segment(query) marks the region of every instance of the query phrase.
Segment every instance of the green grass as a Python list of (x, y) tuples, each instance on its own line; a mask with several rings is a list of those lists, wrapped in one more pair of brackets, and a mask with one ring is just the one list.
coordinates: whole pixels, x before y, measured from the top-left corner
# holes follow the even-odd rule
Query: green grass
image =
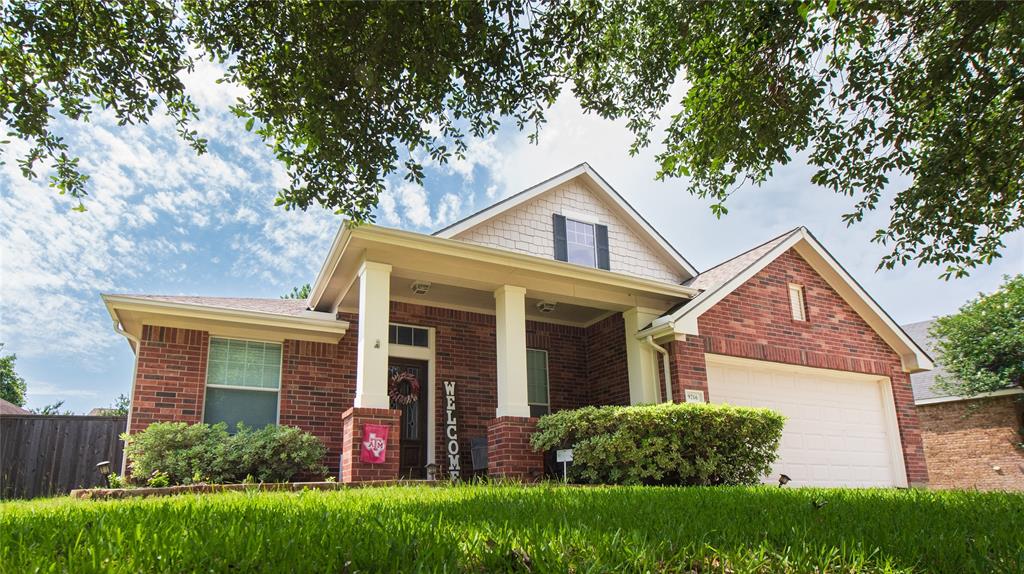
[(7, 572), (192, 572), (294, 571), (299, 572), (432, 571), (463, 572), (518, 571), (547, 572), (701, 572), (730, 570), (737, 572), (1024, 572), (1024, 495), (962, 492), (753, 488), (580, 488), (549, 486), (530, 488), (500, 486), (400, 487), (329, 492), (275, 493), (232, 493), (114, 501), (55, 499), (0, 504), (0, 570)]

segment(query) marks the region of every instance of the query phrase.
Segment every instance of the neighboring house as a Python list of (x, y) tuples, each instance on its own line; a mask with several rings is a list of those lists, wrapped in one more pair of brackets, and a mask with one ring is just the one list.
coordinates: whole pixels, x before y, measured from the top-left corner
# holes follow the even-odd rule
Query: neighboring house
[(0, 399), (0, 415), (6, 416), (15, 415), (28, 415), (33, 414), (32, 412), (3, 399)]
[[(1019, 387), (972, 397), (952, 396), (936, 386), (938, 376), (946, 375), (940, 364), (931, 371), (916, 373), (911, 376), (918, 416), (920, 420), (931, 487), (939, 488), (974, 488), (990, 490), (1024, 490), (1024, 450), (1019, 445), (1024, 439), (1020, 432), (1024, 425), (1024, 393)], [(904, 330), (921, 346), (931, 352), (935, 344), (928, 332), (933, 320), (903, 325)]]
[[(103, 295), (116, 329), (129, 339), (137, 357), (128, 428), (136, 433), (155, 421), (278, 423), (298, 426), (322, 438), (329, 450), (328, 466), (346, 482), (424, 476), (427, 464), (466, 475), (472, 470), (471, 444), (486, 442), (489, 475), (531, 478), (542, 472), (543, 458), (527, 446), (538, 415), (561, 409), (667, 401), (720, 402), (776, 408), (789, 417), (771, 480), (784, 471), (796, 485), (900, 486), (925, 484), (929, 478), (908, 374), (931, 368), (930, 359), (868, 295), (804, 227), (794, 229), (700, 274), (590, 167), (584, 163), (430, 235), (372, 225), (341, 226), (306, 301), (148, 295)], [(370, 422), (390, 429), (384, 463), (361, 461), (360, 445), (380, 443), (362, 435)], [(419, 385), (399, 380), (403, 374), (416, 378)]]

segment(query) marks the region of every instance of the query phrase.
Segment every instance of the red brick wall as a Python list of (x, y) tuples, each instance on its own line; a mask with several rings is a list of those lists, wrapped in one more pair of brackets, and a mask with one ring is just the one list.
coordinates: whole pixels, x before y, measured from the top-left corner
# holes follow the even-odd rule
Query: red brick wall
[(331, 475), (337, 476), (343, 441), (342, 414), (353, 405), (355, 392), (357, 324), (353, 318), (349, 331), (339, 344), (332, 344), (293, 340), (285, 340), (283, 349), (280, 403), (280, 424), (294, 426), (318, 436), (327, 446), (326, 464)]
[(583, 404), (598, 405), (628, 405), (630, 401), (629, 396), (628, 367), (626, 355), (624, 319), (620, 313), (615, 313), (607, 318), (587, 328), (587, 359), (590, 390), (589, 395)]
[[(401, 414), (399, 410), (354, 407), (346, 410), (339, 421), (343, 435), (342, 440), (344, 445), (348, 445), (342, 463), (342, 483), (382, 480), (396, 480), (399, 475), (399, 423)], [(377, 424), (389, 426), (387, 449), (385, 456), (385, 462), (378, 464), (360, 462), (360, 451), (363, 440), (363, 428), (364, 424)]]
[(534, 481), (542, 476), (544, 467), (543, 454), (535, 452), (530, 445), (529, 438), (536, 430), (537, 418), (509, 417), (500, 417), (492, 420), (488, 426), (488, 476), (499, 477), (525, 481)]
[(1019, 431), (1022, 424), (1021, 412), (1024, 405), (1019, 395), (979, 399), (917, 406), (917, 410), (921, 425), (931, 488), (961, 488), (991, 490), (1011, 490), (1024, 491), (1024, 451), (1016, 445), (1024, 440)]
[[(883, 375), (891, 378), (908, 479), (911, 484), (925, 484), (928, 478), (921, 435), (908, 374), (903, 372), (899, 357), (798, 253), (790, 249), (705, 313), (697, 321), (704, 352), (821, 368)], [(688, 344), (682, 345), (673, 342), (673, 351), (677, 358), (672, 372), (681, 374), (675, 385), (699, 385), (702, 378), (695, 367), (697, 347)], [(788, 283), (803, 285), (808, 321), (794, 321), (790, 316)]]
[(548, 351), (549, 395), (551, 412), (566, 409), (578, 408), (586, 404), (589, 398), (587, 349), (587, 331), (583, 328), (527, 321), (527, 348)]
[(178, 421), (192, 423), (201, 422), (205, 387), (206, 367), (209, 337), (207, 332), (202, 331), (144, 325), (142, 331), (139, 344), (136, 377), (131, 405), (130, 433), (140, 432), (154, 422), (165, 422)]
[(707, 379), (707, 372), (704, 354), (704, 341), (696, 337), (689, 337), (685, 340), (676, 340), (665, 345), (670, 354), (670, 363), (672, 394), (674, 403), (685, 402), (685, 390), (701, 390), (704, 394), (705, 400), (709, 399)]

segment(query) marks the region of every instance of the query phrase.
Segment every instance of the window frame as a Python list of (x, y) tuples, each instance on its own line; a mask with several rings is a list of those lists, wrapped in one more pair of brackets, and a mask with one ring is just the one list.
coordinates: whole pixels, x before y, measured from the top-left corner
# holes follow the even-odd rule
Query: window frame
[[(566, 259), (568, 263), (596, 269), (599, 269), (597, 238), (597, 223), (576, 218), (572, 216), (563, 214), (566, 221)], [(586, 246), (569, 240), (570, 234), (569, 228), (570, 223), (589, 227), (593, 245), (591, 247), (593, 258), (593, 263), (591, 264), (571, 260), (571, 245), (577, 245), (584, 247)]]
[[(430, 328), (418, 325), (413, 325), (401, 323), (389, 322), (389, 333), (388, 344), (407, 348), (426, 349), (431, 348), (430, 339)], [(395, 342), (391, 342), (390, 337), (392, 327), (397, 328), (407, 328), (412, 329), (413, 340), (413, 344), (398, 343), (397, 330), (396, 335)], [(419, 345), (415, 344), (415, 335), (416, 331), (423, 331), (426, 336), (426, 345)]]
[[(790, 317), (792, 321), (804, 323), (808, 322), (808, 313), (806, 301), (805, 287), (801, 284), (789, 283), (787, 289)], [(794, 313), (799, 310), (799, 317)]]
[[(527, 403), (529, 407), (538, 406), (546, 406), (549, 414), (551, 413), (551, 400), (550, 391), (551, 383), (549, 363), (549, 353), (547, 349), (528, 348), (526, 353), (535, 352), (543, 353), (544, 357), (544, 369), (546, 377), (546, 403), (532, 403), (529, 399), (529, 393), (528, 391)], [(529, 369), (527, 369), (527, 373), (529, 376)], [(529, 380), (527, 384), (529, 389)]]
[[(206, 388), (210, 388), (231, 390), (254, 391), (273, 392), (277, 394), (274, 421), (274, 425), (280, 425), (281, 403), (281, 393), (283, 386), (283, 367), (285, 355), (285, 345), (283, 341), (266, 340), (250, 338), (218, 336), (210, 334), (208, 341), (206, 359), (206, 367), (204, 374), (203, 404), (200, 414), (200, 422), (209, 424), (205, 419), (208, 404)], [(210, 353), (214, 339), (230, 340), (277, 345), (281, 348), (281, 359), (278, 366), (278, 386), (275, 390), (263, 387), (250, 387), (209, 383)]]

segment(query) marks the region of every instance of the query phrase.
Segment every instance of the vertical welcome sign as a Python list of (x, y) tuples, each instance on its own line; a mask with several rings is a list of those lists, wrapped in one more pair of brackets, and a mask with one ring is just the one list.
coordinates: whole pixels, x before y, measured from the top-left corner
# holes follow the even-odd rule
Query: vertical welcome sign
[(444, 426), (445, 430), (446, 451), (448, 458), (448, 469), (451, 480), (457, 480), (460, 476), (460, 457), (457, 424), (456, 401), (456, 383), (453, 381), (444, 381), (443, 385), (445, 406), (445, 422)]

